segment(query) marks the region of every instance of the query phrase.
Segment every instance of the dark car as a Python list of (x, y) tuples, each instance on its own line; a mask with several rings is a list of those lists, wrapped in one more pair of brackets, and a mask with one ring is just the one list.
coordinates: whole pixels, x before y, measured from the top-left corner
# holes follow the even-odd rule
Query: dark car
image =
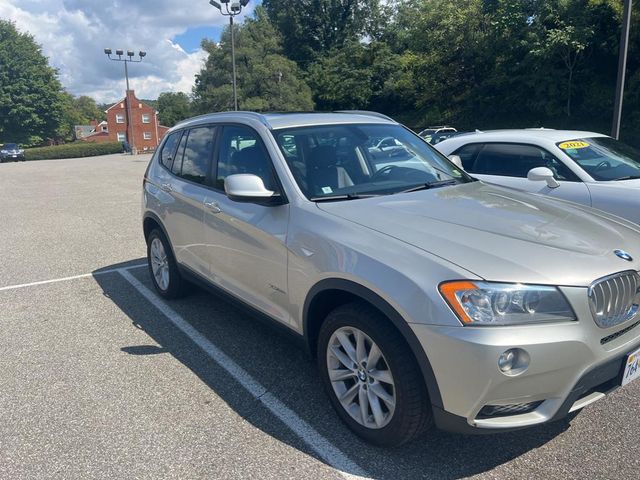
[(0, 150), (0, 163), (12, 161), (25, 161), (24, 150), (20, 148), (17, 144), (13, 143), (5, 143)]

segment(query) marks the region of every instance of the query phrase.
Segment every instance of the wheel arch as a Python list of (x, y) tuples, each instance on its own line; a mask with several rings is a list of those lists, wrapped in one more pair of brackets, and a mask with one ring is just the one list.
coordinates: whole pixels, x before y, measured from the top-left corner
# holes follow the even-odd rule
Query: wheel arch
[(352, 301), (364, 301), (383, 313), (400, 333), (406, 341), (420, 368), (429, 396), (432, 405), (443, 409), (443, 403), (435, 375), (427, 356), (418, 339), (401, 314), (391, 305), (376, 293), (364, 286), (350, 280), (335, 278), (329, 278), (316, 283), (309, 292), (305, 300), (303, 308), (303, 329), (305, 340), (311, 354), (315, 356), (319, 329), (328, 313), (339, 306)]
[(171, 251), (173, 258), (176, 258), (170, 238), (161, 220), (155, 213), (151, 212), (145, 212), (143, 219), (143, 230), (145, 241), (146, 243), (149, 235), (154, 228), (159, 228), (163, 234), (166, 239)]

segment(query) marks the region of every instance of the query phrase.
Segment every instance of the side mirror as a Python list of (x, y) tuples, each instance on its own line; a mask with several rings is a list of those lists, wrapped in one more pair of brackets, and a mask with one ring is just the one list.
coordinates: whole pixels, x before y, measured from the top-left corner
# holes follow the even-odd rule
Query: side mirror
[(546, 181), (548, 188), (557, 188), (560, 186), (559, 182), (555, 179), (554, 174), (549, 168), (545, 167), (537, 167), (530, 170), (527, 176), (528, 180), (533, 181)]
[(256, 203), (266, 205), (278, 205), (283, 203), (281, 195), (273, 191), (266, 189), (262, 180), (259, 176), (252, 174), (234, 174), (226, 177), (224, 183), (225, 192), (229, 199), (237, 202)]
[(458, 155), (451, 155), (448, 157), (451, 162), (459, 168), (463, 170), (464, 170), (461, 157)]

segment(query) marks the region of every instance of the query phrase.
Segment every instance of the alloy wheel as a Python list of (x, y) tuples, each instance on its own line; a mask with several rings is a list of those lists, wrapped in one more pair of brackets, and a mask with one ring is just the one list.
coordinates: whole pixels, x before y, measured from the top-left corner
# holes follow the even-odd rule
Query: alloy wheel
[(342, 327), (335, 331), (332, 335), (327, 346), (326, 358), (329, 376), (334, 393), (342, 406), (353, 419), (365, 428), (378, 429), (385, 427), (393, 417), (396, 404), (396, 390), (392, 373), (388, 363), (380, 349), (372, 339), (362, 331), (354, 327)]
[(162, 242), (157, 236), (152, 240), (150, 248), (151, 266), (154, 277), (157, 284), (161, 290), (167, 290), (169, 286), (169, 281), (170, 277), (169, 272), (169, 262)]

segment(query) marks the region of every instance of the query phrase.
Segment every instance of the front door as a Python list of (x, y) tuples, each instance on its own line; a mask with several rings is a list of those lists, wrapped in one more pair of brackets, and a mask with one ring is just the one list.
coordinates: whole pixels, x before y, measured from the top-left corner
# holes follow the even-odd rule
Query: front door
[(289, 213), (289, 205), (273, 206), (234, 202), (224, 194), (224, 178), (235, 173), (250, 173), (260, 176), (269, 190), (276, 188), (275, 174), (268, 154), (257, 132), (246, 126), (224, 126), (219, 142), (215, 183), (215, 191), (210, 191), (205, 201), (204, 227), (207, 244), (207, 256), (210, 268), (209, 276), (214, 283), (261, 311), (285, 323), (290, 323), (287, 307), (288, 300), (287, 283), (287, 252), (286, 241)]

